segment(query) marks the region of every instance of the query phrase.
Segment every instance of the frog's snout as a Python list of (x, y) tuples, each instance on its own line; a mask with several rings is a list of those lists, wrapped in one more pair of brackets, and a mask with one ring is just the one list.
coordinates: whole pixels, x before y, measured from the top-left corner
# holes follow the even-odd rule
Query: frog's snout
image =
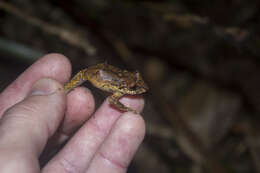
[(138, 86), (139, 90), (138, 88), (140, 94), (143, 93), (145, 93), (149, 88), (147, 84), (143, 82), (142, 81), (141, 85)]
[(149, 88), (147, 84), (145, 83), (143, 83), (143, 86), (142, 86), (145, 91), (144, 92), (148, 90), (149, 90)]

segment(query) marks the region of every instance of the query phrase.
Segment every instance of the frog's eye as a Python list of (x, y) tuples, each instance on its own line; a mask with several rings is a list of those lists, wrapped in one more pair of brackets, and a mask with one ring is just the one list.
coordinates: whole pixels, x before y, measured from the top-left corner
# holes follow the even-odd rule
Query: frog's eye
[(138, 86), (136, 85), (134, 85), (129, 88), (134, 91), (137, 90)]

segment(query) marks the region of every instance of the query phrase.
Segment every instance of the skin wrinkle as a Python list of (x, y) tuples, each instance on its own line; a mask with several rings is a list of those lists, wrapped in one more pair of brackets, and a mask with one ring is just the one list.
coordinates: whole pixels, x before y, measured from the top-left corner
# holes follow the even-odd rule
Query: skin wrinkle
[[(102, 143), (103, 137), (105, 137), (109, 132), (109, 130), (105, 130), (105, 129), (100, 127), (96, 122), (97, 121), (90, 121), (92, 122), (88, 122), (87, 132), (89, 132), (93, 135), (89, 136), (89, 140), (87, 141), (78, 141), (81, 143), (89, 143), (87, 144), (82, 144), (79, 146), (88, 146), (89, 151), (90, 150), (94, 150), (93, 151), (98, 149), (101, 146), (96, 145), (97, 141), (100, 141), (97, 143)], [(83, 150), (85, 151), (83, 152), (89, 152), (87, 151)], [(94, 143), (91, 141), (95, 141)]]
[[(44, 170), (44, 172), (48, 173), (48, 170), (59, 170), (57, 171), (51, 171), (54, 172), (63, 172), (61, 171), (64, 170), (66, 170), (68, 172), (72, 171), (70, 172), (76, 173), (83, 172), (81, 166), (86, 165), (80, 161), (85, 159), (83, 158), (85, 157), (89, 157), (85, 155), (87, 155), (89, 151), (95, 149), (95, 145), (93, 145), (88, 148), (80, 147), (77, 148), (77, 150), (76, 154), (70, 154), (76, 152), (72, 150), (66, 151), (65, 155), (61, 157), (59, 156), (53, 159), (54, 163), (52, 161), (46, 170)], [(91, 141), (84, 141), (80, 140), (82, 141), (77, 141), (80, 143), (89, 142)], [(78, 146), (84, 146), (84, 144), (80, 145)], [(75, 160), (78, 160), (78, 162), (75, 162)], [(59, 167), (61, 166), (61, 168)]]
[[(71, 147), (71, 145), (76, 146), (78, 147), (74, 148), (73, 147), (73, 152), (68, 148), (64, 148), (63, 152), (58, 155), (58, 158), (54, 159), (57, 160), (50, 163), (50, 164), (54, 163), (62, 157), (65, 157), (77, 165), (80, 164), (90, 163), (91, 161), (94, 157), (95, 151), (99, 150), (99, 148), (104, 140), (105, 140), (107, 133), (110, 132), (110, 126), (113, 126), (120, 114), (118, 110), (109, 108), (109, 104), (107, 99), (97, 111), (95, 114), (98, 117), (92, 116), (92, 117), (87, 123), (87, 124), (80, 129), (75, 136), (70, 140), (72, 141), (67, 144)], [(83, 163), (78, 163), (76, 164), (77, 160), (82, 160)], [(87, 164), (85, 168), (81, 168), (85, 170), (87, 169)], [(87, 137), (87, 140), (83, 140), (84, 137)], [(90, 126), (90, 121), (93, 121), (91, 125)], [(109, 130), (105, 130), (107, 132), (104, 132), (104, 129), (108, 129)], [(94, 123), (99, 123), (95, 125)], [(88, 158), (88, 160), (85, 159)], [(98, 120), (100, 121), (95, 121)]]
[(100, 151), (96, 154), (99, 154), (97, 155), (101, 157), (100, 158), (104, 160), (117, 167), (121, 169), (126, 170), (128, 166), (128, 165), (119, 164), (121, 163), (115, 160), (116, 159), (109, 158), (109, 157), (105, 155), (106, 154)]
[[(69, 124), (69, 121), (66, 121), (69, 120), (70, 120), (74, 118), (79, 122), (73, 126), (74, 129), (77, 124), (77, 126), (76, 128), (80, 128), (78, 127), (79, 126), (89, 118), (90, 114), (90, 113), (87, 112), (93, 112), (94, 110), (94, 104), (93, 102), (92, 105), (93, 105), (92, 110), (88, 110), (84, 109), (87, 107), (82, 107), (86, 104), (86, 100), (91, 101), (91, 100), (94, 102), (94, 99), (90, 92), (85, 88), (81, 87), (83, 88), (78, 88), (71, 92), (68, 96), (68, 101), (71, 100), (74, 102), (72, 103), (70, 103), (68, 102), (68, 106), (73, 107), (73, 103), (75, 104), (75, 102), (82, 102), (81, 105), (82, 112), (80, 114), (82, 115), (75, 115), (76, 113), (75, 111), (71, 111), (71, 113), (66, 112), (67, 115), (70, 114), (70, 117), (66, 120), (62, 123)], [(65, 128), (67, 127), (69, 128), (64, 130), (63, 126), (62, 128), (58, 130), (60, 134), (56, 135), (59, 136), (62, 134), (67, 134), (65, 135), (71, 134), (71, 125), (70, 127), (66, 126)], [(80, 157), (84, 158), (85, 153), (89, 153), (89, 151), (83, 151), (83, 150), (78, 153), (76, 159), (78, 159), (79, 155), (83, 155)], [(82, 98), (82, 101), (78, 100), (77, 97), (78, 97)], [(69, 158), (67, 158), (67, 160), (72, 160)], [(69, 133), (64, 133), (63, 133), (64, 131)], [(58, 143), (54, 144), (53, 143), (54, 146)], [(81, 141), (84, 142), (86, 141)], [(54, 147), (49, 147), (52, 148)], [(69, 111), (68, 109), (67, 111)], [(64, 138), (66, 138), (65, 136)], [(80, 140), (79, 142), (81, 142)], [(82, 145), (84, 145), (83, 143)]]
[[(34, 63), (33, 65), (26, 70), (10, 85), (0, 94), (0, 118), (7, 108), (14, 105), (14, 104), (19, 102), (24, 99), (24, 98), (28, 93), (34, 82), (44, 77), (54, 78), (60, 82), (64, 84), (67, 79), (69, 79), (71, 71), (71, 66), (69, 60), (62, 55), (58, 54), (48, 54)], [(12, 100), (8, 99), (8, 98), (12, 97), (13, 99)], [(60, 73), (64, 75), (56, 75)], [(58, 78), (56, 77), (59, 76)]]
[[(45, 96), (32, 96), (30, 99), (30, 101), (25, 103), (26, 104), (17, 104), (20, 106), (16, 109), (21, 109), (21, 111), (25, 110), (25, 114), (31, 115), (30, 116), (29, 118), (36, 118), (36, 121), (34, 122), (44, 123), (49, 126), (45, 129), (48, 129), (48, 135), (50, 136), (53, 132), (55, 127), (50, 127), (48, 122), (42, 120), (45, 120), (44, 117), (31, 116), (32, 115), (36, 115), (41, 114), (38, 112), (42, 111), (42, 108), (39, 107), (39, 103), (32, 101), (35, 99), (39, 99), (39, 97), (47, 97)], [(56, 107), (56, 111), (53, 112), (59, 112), (56, 114), (62, 114), (63, 112), (63, 107), (65, 107), (65, 105), (64, 104), (60, 105), (59, 104), (54, 107)], [(55, 121), (59, 122), (62, 117), (55, 115), (57, 116), (53, 116), (51, 117), (56, 118), (52, 120)], [(60, 103), (64, 102), (61, 99)], [(28, 104), (31, 106), (26, 106)], [(38, 121), (38, 118), (42, 118), (40, 119)], [(59, 124), (57, 123), (52, 123), (55, 124)], [(55, 95), (54, 97), (56, 97)], [(27, 112), (29, 113), (26, 113)]]
[[(17, 172), (17, 167), (18, 169), (19, 170), (23, 170), (23, 172), (29, 173), (33, 173), (40, 172), (40, 169), (37, 162), (37, 157), (36, 159), (32, 153), (21, 153), (12, 150), (13, 154), (10, 154), (6, 157), (8, 158), (1, 158), (0, 164), (1, 170), (1, 172), (6, 172), (10, 173)], [(1, 151), (1, 153), (4, 153), (6, 151)], [(25, 158), (25, 154), (27, 159), (23, 159)], [(11, 159), (14, 162), (10, 162)]]
[[(62, 168), (57, 167), (58, 162), (65, 157), (68, 161), (75, 165), (79, 167), (80, 171), (83, 172), (87, 170), (90, 165), (94, 160), (95, 156), (100, 149), (104, 140), (106, 140), (108, 136), (102, 132), (102, 129), (109, 129), (108, 131), (110, 132), (115, 123), (120, 116), (121, 113), (115, 109), (111, 109), (108, 102), (106, 100), (97, 111), (91, 118), (75, 135), (60, 152), (45, 168), (44, 172), (48, 173), (48, 170), (55, 170), (56, 172), (60, 172)], [(137, 107), (138, 105), (143, 103), (143, 101), (137, 100), (126, 100), (133, 102), (133, 108)], [(91, 120), (94, 122), (92, 123), (98, 123), (98, 125), (88, 125)], [(96, 119), (94, 121), (91, 119)], [(99, 128), (99, 130), (95, 129)]]
[(104, 134), (108, 134), (110, 132), (110, 128), (106, 127), (109, 126), (113, 126), (113, 125), (120, 116), (120, 111), (115, 108), (111, 108), (107, 98), (103, 103), (100, 108), (99, 108), (95, 114), (98, 115), (106, 116), (105, 119), (107, 120), (104, 120), (104, 117), (100, 118), (96, 118), (95, 115), (87, 122), (91, 124), (93, 120), (94, 122), (92, 123), (96, 123), (96, 125), (98, 128), (98, 130), (103, 129), (105, 129), (106, 133)]
[[(22, 104), (19, 104), (21, 103), (16, 104), (15, 108), (8, 109), (8, 110), (4, 116), (6, 116), (6, 114), (11, 114), (12, 116), (15, 112), (15, 115), (18, 109), (21, 112), (23, 112), (23, 114), (27, 114), (27, 117), (29, 113), (30, 117), (27, 118), (31, 118), (30, 112), (31, 113), (36, 114), (40, 111), (37, 109), (40, 109), (38, 105), (38, 103), (34, 102), (30, 101), (32, 102), (27, 103), (29, 102), (26, 102)], [(33, 99), (32, 97), (31, 99)]]
[[(5, 102), (0, 102), (0, 121), (1, 119), (1, 114), (4, 113), (4, 109), (6, 106), (5, 107)], [(1, 99), (1, 95), (0, 93), (0, 97)]]
[[(45, 123), (38, 121), (36, 121), (30, 117), (26, 116), (29, 114), (23, 113), (21, 114), (14, 114), (11, 116), (5, 116), (7, 117), (3, 119), (5, 124), (6, 124), (11, 121), (16, 122), (15, 124), (12, 124), (14, 127), (7, 126), (5, 129), (15, 128), (19, 127), (22, 128), (23, 124), (24, 126), (26, 121), (26, 126), (30, 126), (31, 127), (29, 131), (27, 131), (27, 134), (30, 136), (36, 136), (30, 133), (34, 133), (39, 134), (41, 135), (41, 139), (46, 139), (42, 141), (46, 141), (48, 137), (50, 132), (49, 133), (48, 125)], [(39, 143), (38, 141), (38, 144), (33, 146), (38, 146), (35, 150), (38, 156), (39, 156), (41, 151), (40, 148), (46, 144), (41, 142)], [(32, 142), (27, 141), (29, 145)], [(8, 136), (10, 136), (10, 133), (8, 133)], [(47, 129), (43, 131), (42, 129)], [(2, 125), (1, 127), (3, 127)]]
[[(61, 121), (62, 116), (58, 116), (59, 113), (60, 114), (64, 114), (63, 110), (65, 106), (64, 99), (65, 95), (61, 97), (57, 95), (63, 94), (59, 90), (53, 94), (46, 96), (32, 96), (24, 101), (22, 104), (17, 104), (15, 108), (11, 109), (8, 113), (8, 118), (16, 118), (21, 119), (23, 116), (25, 119), (24, 121), (20, 121), (14, 120), (13, 121), (18, 123), (25, 122), (25, 125), (30, 125), (28, 126), (34, 127), (33, 130), (28, 132), (28, 134), (33, 133), (35, 134), (30, 136), (41, 136), (40, 138), (43, 139), (47, 140), (48, 136), (51, 136), (56, 128), (57, 124)], [(55, 107), (55, 111), (54, 109), (47, 110), (45, 111), (43, 110), (48, 108), (46, 107), (42, 110), (38, 101), (36, 100), (41, 100), (44, 102), (49, 101), (48, 105), (52, 105), (52, 107)], [(48, 120), (42, 116), (33, 116), (40, 114), (40, 111), (48, 112), (51, 114), (53, 114), (52, 119)], [(38, 147), (37, 153), (39, 154), (42, 150), (38, 148), (43, 148), (43, 146), (42, 141), (44, 140), (39, 140), (39, 137), (38, 137), (36, 141), (33, 142), (38, 142), (37, 146), (42, 146), (42, 147)], [(58, 97), (57, 103), (52, 103), (53, 101), (57, 99)], [(17, 115), (17, 111), (18, 111), (23, 114), (21, 115), (22, 114)], [(31, 115), (28, 117), (22, 115), (24, 115)], [(55, 123), (47, 123), (51, 121)], [(56, 88), (60, 87), (56, 85), (55, 88)], [(56, 104), (58, 103), (63, 103), (61, 104)], [(45, 134), (47, 135), (42, 135)], [(44, 138), (42, 137), (45, 136)]]
[(65, 172), (63, 173), (80, 173), (80, 170), (78, 170), (77, 165), (75, 165), (71, 162), (64, 158), (62, 159), (58, 162), (58, 166), (59, 164)]
[[(124, 165), (126, 167), (133, 156), (134, 152), (136, 151), (132, 149), (129, 146), (133, 145), (133, 141), (138, 141), (139, 144), (142, 140), (144, 136), (145, 131), (144, 130), (141, 134), (139, 130), (139, 129), (143, 129), (142, 127), (146, 126), (145, 125), (144, 121), (140, 115), (135, 115), (131, 113), (127, 112), (121, 117), (115, 126), (114, 130), (110, 133), (113, 134), (110, 136), (105, 144), (108, 148), (103, 148), (101, 151), (106, 158), (113, 161), (120, 161), (120, 165)], [(112, 151), (116, 151), (112, 156), (108, 149), (109, 148), (111, 152)], [(122, 153), (126, 159), (127, 158), (128, 159), (118, 160), (122, 157)], [(138, 122), (137, 124), (135, 123), (127, 123), (130, 122)]]
[[(16, 92), (18, 91), (22, 91), (27, 90), (24, 88), (31, 88), (33, 84), (28, 81), (32, 81), (34, 74), (30, 73), (29, 73), (26, 75), (24, 75), (24, 73), (10, 85), (7, 90), (8, 91), (7, 94), (9, 95), (18, 93)], [(29, 90), (27, 93), (22, 92), (20, 95), (24, 97), (24, 96), (28, 94)], [(24, 72), (27, 73), (27, 70)]]
[[(66, 161), (73, 163), (78, 161), (76, 160), (80, 160), (84, 161), (85, 159), (83, 158), (90, 158), (89, 154), (91, 154), (91, 151), (95, 151), (98, 149), (99, 145), (95, 142), (92, 141), (100, 141), (97, 143), (101, 143), (103, 139), (104, 138), (100, 136), (100, 134), (96, 133), (99, 131), (97, 131), (91, 127), (87, 126), (83, 131), (80, 131), (80, 133), (85, 133), (80, 135), (81, 136), (86, 136), (86, 134), (93, 134), (90, 136), (88, 136), (88, 140), (83, 140), (80, 138), (77, 139), (73, 141), (74, 145), (74, 146), (78, 146), (76, 149), (72, 148), (65, 150), (65, 153), (63, 153), (63, 157), (57, 156), (59, 157), (55, 159), (59, 161), (61, 159), (67, 158)], [(84, 163), (78, 163), (82, 165)], [(91, 162), (91, 160), (87, 161), (90, 162)], [(88, 167), (84, 168), (87, 169), (87, 168)], [(74, 164), (77, 165), (79, 164)], [(83, 128), (85, 128), (84, 126)], [(86, 146), (88, 147), (85, 147)], [(72, 161), (69, 161), (70, 160)]]
[(56, 117), (55, 121), (54, 119), (55, 123), (49, 123), (47, 124), (51, 124), (54, 126), (52, 127), (48, 127), (51, 129), (52, 133), (50, 136), (52, 135), (57, 127), (56, 127), (59, 122), (61, 122), (64, 117), (65, 116), (57, 116), (60, 115), (64, 115), (65, 111), (66, 103), (67, 102), (63, 100), (66, 100), (66, 97), (63, 97), (59, 99), (63, 99), (60, 101), (62, 104), (55, 105), (55, 106), (57, 110), (58, 111), (53, 112), (56, 113), (57, 113), (57, 115), (53, 117)]
[(13, 105), (21, 101), (25, 96), (25, 94), (21, 95), (17, 95), (16, 97), (18, 98), (15, 100), (11, 100), (7, 99), (3, 100), (1, 98), (8, 98), (6, 97), (14, 95), (18, 92), (17, 91), (21, 89), (23, 85), (19, 85), (18, 83), (20, 82), (15, 82), (14, 84), (9, 87), (7, 92), (4, 92), (4, 94), (1, 94), (0, 98), (1, 105), (0, 108), (0, 118), (2, 114), (7, 110), (9, 105)]
[[(31, 131), (27, 131), (28, 133), (28, 138), (26, 142), (24, 141), (20, 143), (17, 143), (17, 140), (8, 139), (4, 142), (6, 143), (1, 143), (0, 146), (1, 150), (4, 150), (3, 146), (7, 146), (8, 148), (12, 148), (13, 151), (17, 150), (17, 152), (21, 152), (23, 150), (25, 151), (24, 156), (28, 157), (28, 153), (32, 153), (32, 155), (39, 156), (41, 151), (40, 148), (44, 146), (45, 145), (45, 141), (43, 144), (43, 142), (39, 143), (40, 142), (34, 142), (35, 145), (32, 145), (32, 138), (29, 136), (32, 136)], [(8, 136), (13, 135), (15, 137), (19, 138), (18, 134), (12, 134), (8, 133)], [(46, 138), (46, 135), (42, 134), (42, 138)], [(1, 155), (2, 154), (4, 153), (1, 151)]]
[(100, 134), (99, 136), (106, 136), (110, 131), (111, 130), (107, 128), (103, 126), (101, 126), (103, 125), (99, 123), (95, 117), (91, 118), (93, 119), (90, 119), (88, 123), (90, 127), (91, 128), (95, 129), (96, 133), (97, 131), (99, 135)]

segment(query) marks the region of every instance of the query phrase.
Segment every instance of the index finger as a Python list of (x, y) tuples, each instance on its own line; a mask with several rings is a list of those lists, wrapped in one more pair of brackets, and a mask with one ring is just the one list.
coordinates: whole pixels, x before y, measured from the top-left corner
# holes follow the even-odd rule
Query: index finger
[(24, 99), (30, 90), (34, 82), (44, 77), (52, 78), (62, 83), (64, 83), (69, 79), (71, 71), (71, 66), (69, 60), (61, 54), (57, 54), (53, 53), (54, 54), (50, 54), (46, 55), (37, 61), (26, 70), (0, 94), (0, 118), (1, 118), (4, 112), (10, 107)]

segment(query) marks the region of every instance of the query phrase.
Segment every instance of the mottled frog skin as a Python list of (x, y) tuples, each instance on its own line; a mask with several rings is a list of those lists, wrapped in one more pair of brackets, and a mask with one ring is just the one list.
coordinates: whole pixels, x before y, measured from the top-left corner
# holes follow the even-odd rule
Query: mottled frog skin
[(68, 93), (74, 88), (82, 84), (83, 82), (88, 81), (95, 87), (108, 92), (113, 93), (109, 98), (109, 102), (117, 108), (122, 111), (129, 111), (136, 112), (136, 111), (126, 106), (119, 102), (119, 99), (123, 96), (127, 94), (132, 95), (141, 94), (147, 91), (148, 87), (142, 78), (138, 71), (130, 72), (129, 71), (120, 69), (111, 65), (105, 63), (101, 63), (82, 70), (77, 73), (72, 79), (72, 80), (65, 84), (65, 91)]

